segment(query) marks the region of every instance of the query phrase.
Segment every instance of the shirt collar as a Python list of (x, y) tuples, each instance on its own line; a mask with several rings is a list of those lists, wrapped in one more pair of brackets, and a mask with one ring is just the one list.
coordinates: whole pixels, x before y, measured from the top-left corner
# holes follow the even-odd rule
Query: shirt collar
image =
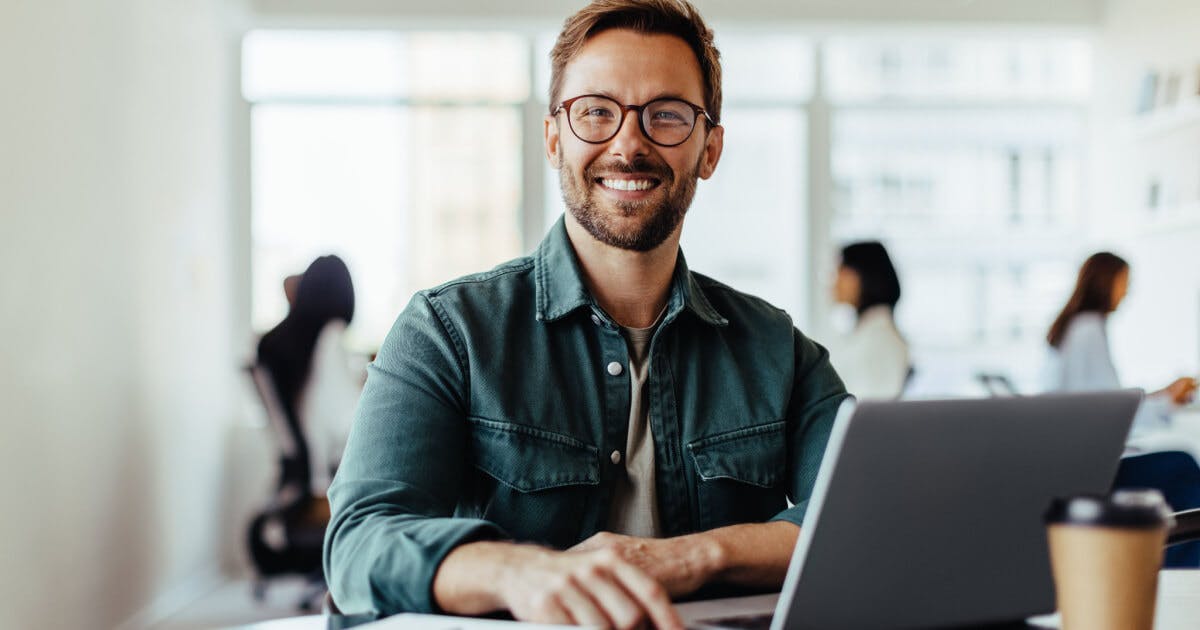
[(858, 317), (858, 321), (860, 325), (864, 322), (885, 321), (890, 321), (892, 318), (892, 308), (885, 304), (877, 304), (867, 308), (860, 313)]
[[(565, 219), (560, 217), (539, 246), (534, 255), (536, 317), (538, 321), (553, 322), (582, 307), (589, 306), (598, 314), (602, 312), (584, 285), (578, 259), (566, 233)], [(692, 311), (700, 320), (715, 326), (725, 326), (729, 321), (717, 312), (687, 267), (682, 251), (678, 255), (663, 322), (671, 321), (685, 308)]]

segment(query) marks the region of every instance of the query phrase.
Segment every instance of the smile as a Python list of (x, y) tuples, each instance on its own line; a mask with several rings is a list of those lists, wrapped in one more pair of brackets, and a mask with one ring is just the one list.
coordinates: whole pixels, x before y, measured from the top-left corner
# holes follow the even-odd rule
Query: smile
[(623, 179), (599, 178), (597, 181), (606, 188), (623, 191), (641, 191), (648, 190), (658, 185), (659, 181), (655, 179)]

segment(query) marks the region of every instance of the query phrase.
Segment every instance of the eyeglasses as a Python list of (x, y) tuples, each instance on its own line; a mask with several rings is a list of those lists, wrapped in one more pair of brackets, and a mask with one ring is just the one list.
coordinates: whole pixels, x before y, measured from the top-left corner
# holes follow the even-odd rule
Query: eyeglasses
[(641, 105), (623, 105), (609, 97), (591, 94), (578, 96), (564, 101), (551, 112), (552, 117), (565, 110), (570, 130), (582, 141), (593, 144), (603, 143), (613, 138), (622, 126), (627, 112), (638, 111), (638, 121), (642, 133), (655, 144), (666, 147), (676, 146), (688, 140), (701, 114), (710, 127), (717, 125), (704, 109), (684, 100), (673, 98), (662, 98), (653, 100)]

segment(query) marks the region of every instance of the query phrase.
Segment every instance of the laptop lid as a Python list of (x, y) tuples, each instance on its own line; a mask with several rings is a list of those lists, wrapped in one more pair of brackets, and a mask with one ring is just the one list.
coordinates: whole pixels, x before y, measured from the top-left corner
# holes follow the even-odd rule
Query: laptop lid
[(1108, 492), (1135, 412), (1143, 394), (1138, 389), (1110, 392), (964, 400), (846, 403), (839, 412), (771, 626), (772, 630), (926, 627), (1009, 621), (1054, 611), (1055, 599), (1042, 516), (1053, 496)]

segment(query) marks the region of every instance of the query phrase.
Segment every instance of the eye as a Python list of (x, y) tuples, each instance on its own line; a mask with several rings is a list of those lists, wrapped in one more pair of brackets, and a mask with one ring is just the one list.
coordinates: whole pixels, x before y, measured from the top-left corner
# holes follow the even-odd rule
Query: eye
[(653, 119), (656, 122), (669, 123), (667, 124), (683, 123), (687, 121), (682, 114), (674, 111), (663, 110), (654, 112)]
[(584, 108), (576, 115), (580, 118), (585, 118), (598, 119), (611, 118), (615, 116), (614, 112), (610, 108), (596, 105)]

